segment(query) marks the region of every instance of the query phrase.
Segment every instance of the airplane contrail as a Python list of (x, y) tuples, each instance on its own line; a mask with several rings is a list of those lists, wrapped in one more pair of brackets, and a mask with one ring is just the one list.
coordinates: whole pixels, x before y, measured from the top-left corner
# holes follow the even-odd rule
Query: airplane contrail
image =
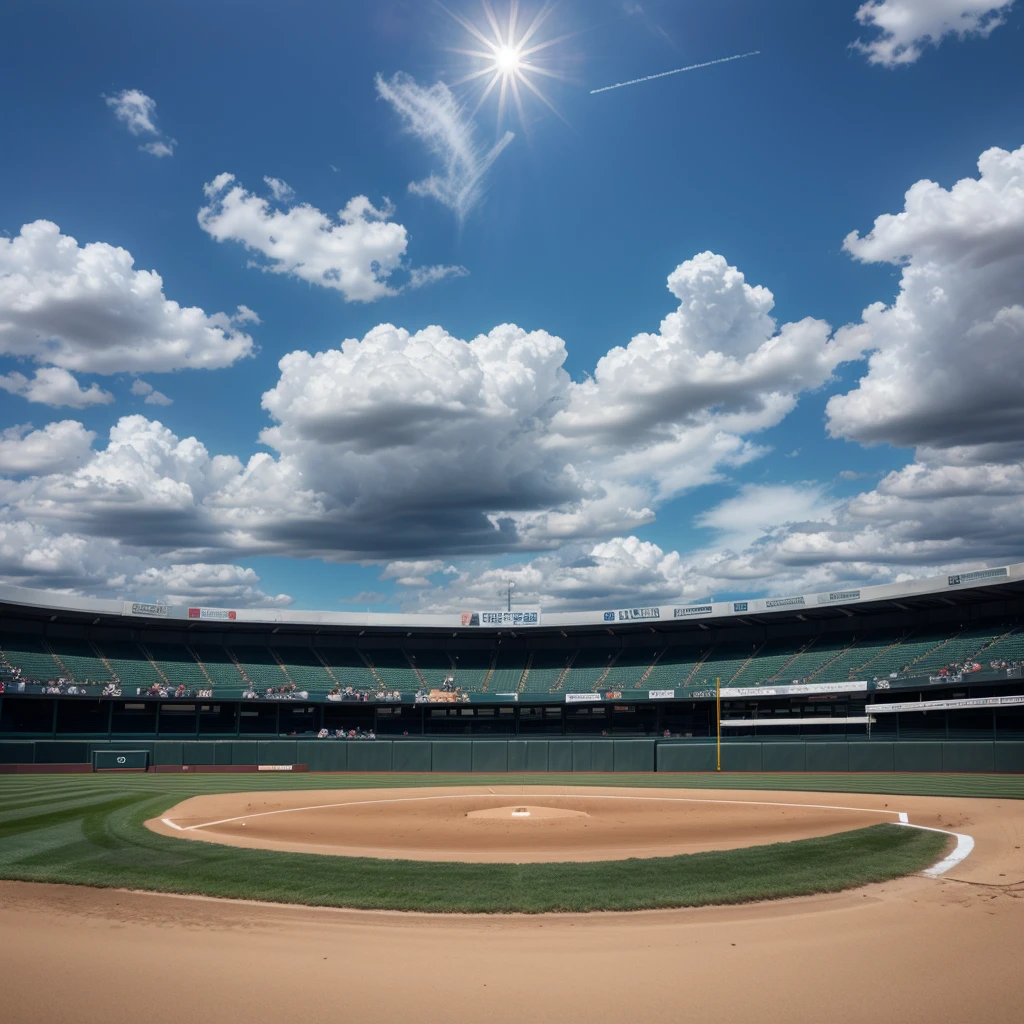
[(739, 54), (651, 75), (596, 89), (590, 90), (591, 95), (608, 91), (688, 71), (702, 68), (759, 54), (761, 51), (752, 51), (747, 53)]

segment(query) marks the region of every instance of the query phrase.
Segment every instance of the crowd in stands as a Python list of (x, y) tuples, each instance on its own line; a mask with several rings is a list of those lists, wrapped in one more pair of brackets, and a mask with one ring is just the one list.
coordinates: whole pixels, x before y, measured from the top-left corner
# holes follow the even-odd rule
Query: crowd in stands
[(347, 730), (339, 728), (332, 730), (325, 728), (320, 729), (317, 734), (317, 738), (322, 739), (337, 739), (374, 740), (377, 738), (375, 733), (372, 729), (364, 730), (358, 727), (353, 729)]
[(175, 687), (173, 684), (166, 683), (162, 684), (154, 683), (147, 689), (137, 688), (137, 695), (144, 696), (166, 698), (178, 698), (194, 696), (194, 693), (182, 684)]
[[(470, 701), (470, 697), (468, 693), (462, 691), (451, 679), (446, 679), (442, 686), (429, 691), (424, 684), (414, 693), (414, 703), (429, 703), (433, 701), (456, 702), (466, 703)], [(452, 694), (451, 698), (440, 698), (435, 696), (439, 693)]]

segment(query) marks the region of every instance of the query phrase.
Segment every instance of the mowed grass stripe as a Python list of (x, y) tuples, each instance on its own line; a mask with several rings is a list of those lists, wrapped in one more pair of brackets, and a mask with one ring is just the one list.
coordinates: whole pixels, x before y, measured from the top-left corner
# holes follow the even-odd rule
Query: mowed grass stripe
[[(184, 841), (150, 832), (143, 824), (189, 796), (210, 793), (307, 789), (327, 790), (479, 785), (636, 786), (658, 789), (717, 788), (829, 790), (822, 784), (835, 776), (696, 776), (543, 774), (461, 775), (139, 775), (18, 778), (16, 790), (0, 777), (0, 798), (14, 797), (19, 814), (0, 824), (0, 877), (329, 906), (447, 912), (510, 912), (613, 910), (695, 906), (831, 892), (912, 872), (939, 860), (948, 836), (883, 824), (821, 838), (763, 847), (661, 858), (580, 864), (450, 864), (291, 854)], [(1005, 777), (949, 777), (940, 788), (947, 796), (962, 793), (965, 778), (986, 795), (1008, 796)], [(834, 786), (832, 791), (894, 792), (894, 779), (920, 786), (927, 777), (855, 776), (841, 781), (863, 781), (867, 786)]]
[(483, 775), (430, 773), (412, 774), (385, 773), (219, 774), (127, 774), (64, 776), (56, 778), (47, 776), (0, 777), (0, 810), (6, 797), (31, 800), (35, 794), (57, 784), (62, 797), (91, 789), (179, 793), (187, 794), (304, 789), (385, 789), (421, 786), (613, 786), (661, 789), (735, 789), (945, 796), (1024, 798), (1024, 775), (986, 774), (814, 773), (722, 773), (507, 773)]

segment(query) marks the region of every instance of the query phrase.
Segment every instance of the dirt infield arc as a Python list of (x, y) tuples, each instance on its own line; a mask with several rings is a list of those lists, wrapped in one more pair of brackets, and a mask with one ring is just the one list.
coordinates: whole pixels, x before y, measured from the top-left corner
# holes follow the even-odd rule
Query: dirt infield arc
[(657, 857), (768, 844), (829, 835), (901, 818), (899, 809), (876, 798), (874, 805), (851, 806), (840, 801), (826, 803), (797, 795), (773, 800), (752, 795), (581, 788), (496, 786), (406, 790), (253, 792), (192, 797), (147, 823), (151, 829), (180, 838), (283, 851), (428, 861), (533, 863), (559, 861), (593, 861)]

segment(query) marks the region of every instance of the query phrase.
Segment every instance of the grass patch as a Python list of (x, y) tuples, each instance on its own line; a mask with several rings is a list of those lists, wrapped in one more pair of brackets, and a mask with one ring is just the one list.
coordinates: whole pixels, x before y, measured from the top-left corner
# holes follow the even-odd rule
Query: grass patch
[[(901, 876), (939, 861), (949, 837), (886, 823), (820, 838), (736, 850), (610, 862), (553, 864), (449, 864), (336, 857), (255, 850), (180, 840), (150, 832), (143, 824), (188, 796), (202, 793), (253, 790), (428, 785), (444, 784), (437, 776), (408, 777), (308, 776), (277, 780), (248, 776), (194, 776), (163, 781), (161, 776), (14, 777), (0, 780), (0, 878), (126, 888), (337, 907), (476, 913), (623, 910), (728, 904), (837, 891)], [(658, 776), (632, 780), (615, 775), (605, 784), (650, 786)], [(501, 776), (485, 782), (517, 782), (519, 777)], [(575, 784), (594, 785), (595, 779), (575, 777)], [(449, 784), (486, 781), (456, 777)], [(548, 776), (529, 780), (534, 783), (555, 782)], [(693, 784), (689, 775), (675, 785)]]

